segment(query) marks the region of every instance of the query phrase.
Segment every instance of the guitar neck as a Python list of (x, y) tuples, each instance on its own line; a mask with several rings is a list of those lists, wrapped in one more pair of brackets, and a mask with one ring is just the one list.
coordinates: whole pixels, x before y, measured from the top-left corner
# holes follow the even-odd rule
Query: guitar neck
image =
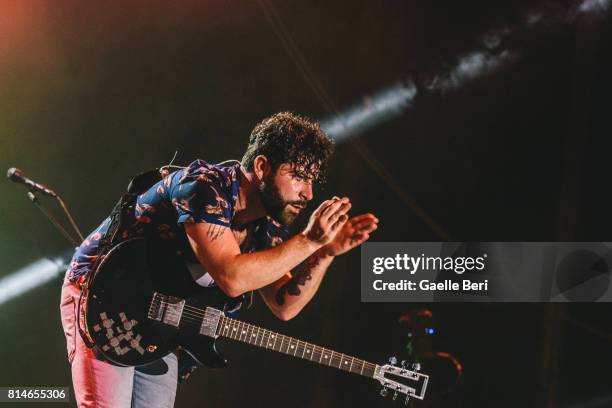
[(374, 378), (379, 366), (375, 364), (350, 356), (287, 336), (234, 319), (222, 315), (217, 330), (217, 335), (240, 341), (249, 344), (283, 353), (288, 355), (339, 369), (371, 378)]

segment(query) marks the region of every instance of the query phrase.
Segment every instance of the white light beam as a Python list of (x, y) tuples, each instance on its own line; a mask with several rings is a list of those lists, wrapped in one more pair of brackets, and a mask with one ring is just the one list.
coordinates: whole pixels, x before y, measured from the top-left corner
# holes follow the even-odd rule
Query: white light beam
[(37, 287), (43, 285), (57, 276), (59, 273), (64, 271), (66, 266), (62, 257), (58, 257), (54, 259), (45, 258), (34, 262), (0, 279), (0, 305)]

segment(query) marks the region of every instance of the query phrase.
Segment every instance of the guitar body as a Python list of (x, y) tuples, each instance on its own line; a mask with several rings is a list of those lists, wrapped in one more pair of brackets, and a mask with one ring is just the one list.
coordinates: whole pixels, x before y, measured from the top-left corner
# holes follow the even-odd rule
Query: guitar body
[[(197, 363), (211, 367), (224, 367), (227, 360), (215, 349), (215, 338), (199, 335), (199, 326), (203, 318), (196, 312), (189, 312), (195, 308), (202, 309), (209, 306), (221, 310), (236, 306), (242, 298), (230, 299), (216, 287), (202, 287), (195, 282), (181, 258), (160, 245), (142, 238), (133, 238), (118, 244), (106, 256), (97, 269), (90, 285), (86, 313), (87, 330), (95, 344), (96, 351), (111, 363), (121, 366), (145, 365), (161, 358), (180, 347), (189, 354)], [(165, 305), (180, 307), (181, 313), (172, 313), (172, 308), (165, 314), (167, 319), (177, 315), (175, 325), (152, 319), (152, 300), (157, 292), (169, 297)], [(174, 298), (183, 303), (171, 305)]]

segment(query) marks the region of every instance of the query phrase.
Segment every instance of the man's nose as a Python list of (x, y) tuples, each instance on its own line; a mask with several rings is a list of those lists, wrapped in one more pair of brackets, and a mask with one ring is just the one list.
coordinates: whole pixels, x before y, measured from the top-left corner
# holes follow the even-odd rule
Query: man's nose
[(307, 201), (309, 201), (313, 199), (313, 193), (312, 184), (304, 184), (301, 190), (300, 194), (301, 198)]

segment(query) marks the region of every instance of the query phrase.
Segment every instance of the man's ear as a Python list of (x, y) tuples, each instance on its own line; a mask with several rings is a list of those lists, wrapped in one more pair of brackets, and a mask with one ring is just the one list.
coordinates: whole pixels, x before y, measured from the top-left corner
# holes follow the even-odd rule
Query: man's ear
[(258, 180), (262, 180), (266, 178), (270, 174), (271, 170), (271, 166), (266, 156), (262, 155), (258, 155), (254, 160), (253, 165), (253, 170)]

